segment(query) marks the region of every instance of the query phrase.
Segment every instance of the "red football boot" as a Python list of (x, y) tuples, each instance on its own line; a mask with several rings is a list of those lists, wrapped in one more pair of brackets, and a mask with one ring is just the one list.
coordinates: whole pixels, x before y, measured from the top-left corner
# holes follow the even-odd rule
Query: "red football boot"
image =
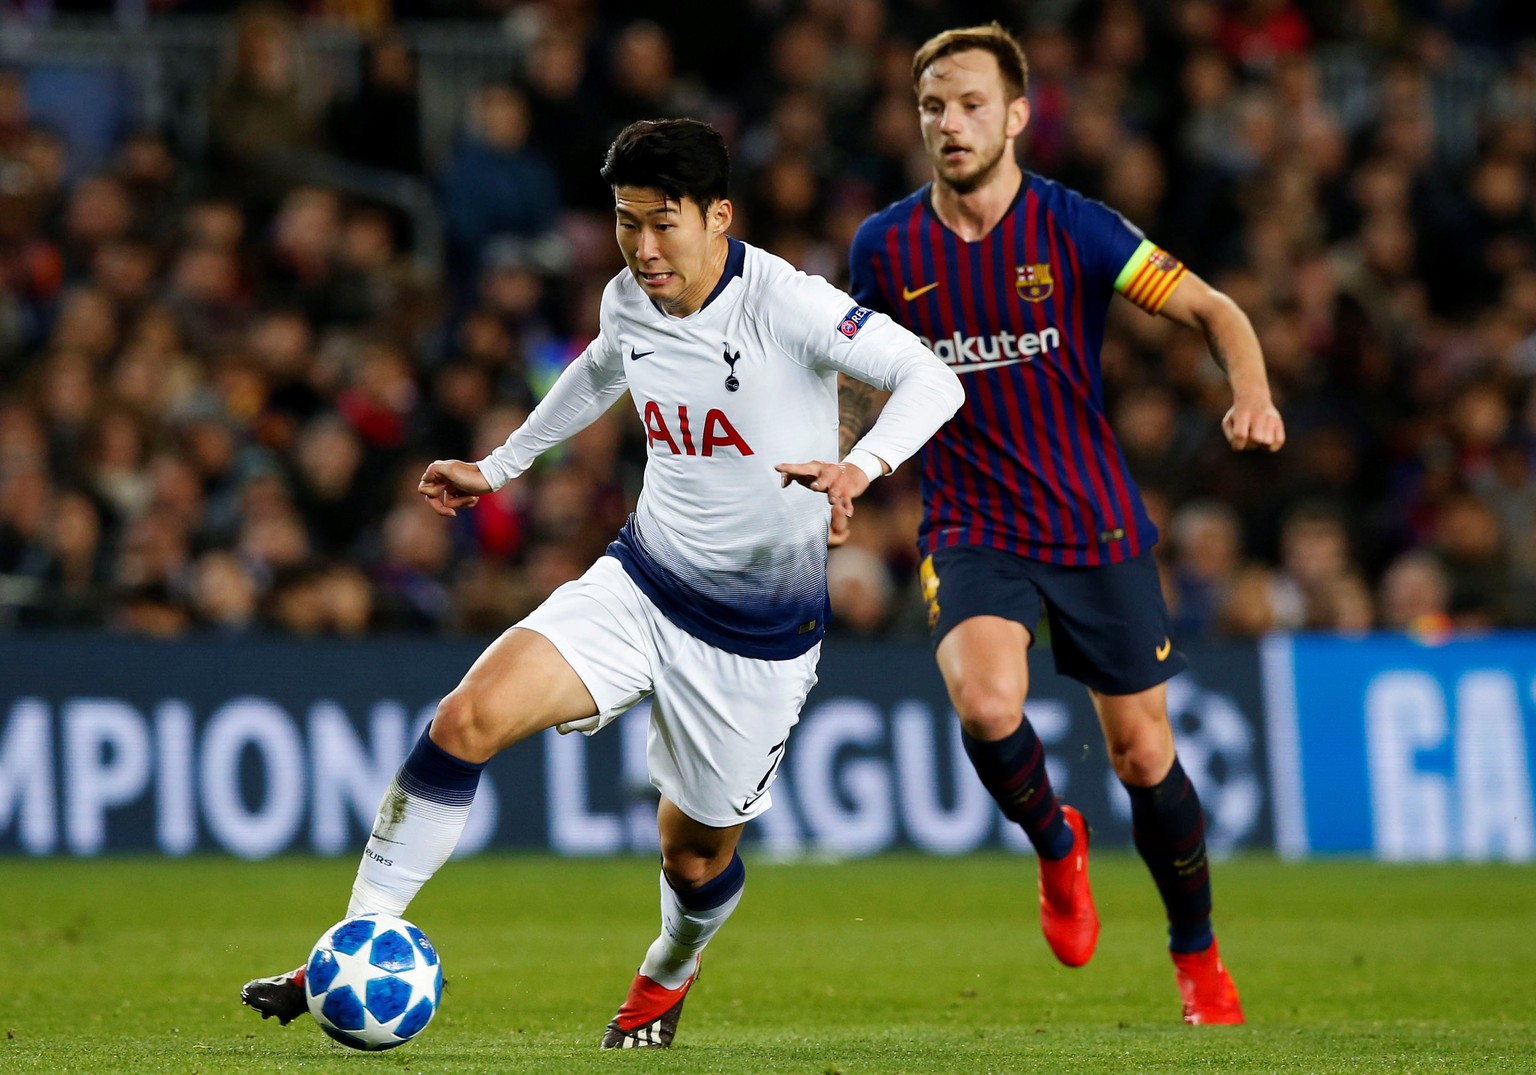
[(1089, 834), (1084, 818), (1075, 808), (1063, 805), (1062, 811), (1074, 837), (1073, 849), (1061, 860), (1039, 859), (1039, 888), (1042, 931), (1052, 951), (1063, 964), (1073, 968), (1086, 964), (1094, 953), (1100, 928), (1089, 885), (1088, 866)]
[(686, 994), (697, 977), (697, 967), (695, 973), (679, 989), (668, 989), (646, 976), (637, 974), (619, 1011), (606, 1028), (601, 1044), (602, 1049), (669, 1048), (675, 1035)]
[(1245, 1020), (1236, 987), (1220, 958), (1215, 941), (1206, 950), (1196, 953), (1171, 953), (1176, 969), (1176, 979), (1183, 1005), (1183, 1018), (1186, 1023), (1195, 1025), (1243, 1024)]

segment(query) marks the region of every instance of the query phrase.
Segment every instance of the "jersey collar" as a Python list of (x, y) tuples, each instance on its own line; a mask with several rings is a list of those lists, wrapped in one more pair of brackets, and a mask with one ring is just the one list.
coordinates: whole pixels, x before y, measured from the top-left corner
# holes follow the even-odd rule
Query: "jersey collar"
[[(943, 220), (937, 212), (933, 200), (934, 183), (930, 181), (919, 190), (922, 205), (927, 215), (942, 228), (951, 234), (956, 234)], [(1032, 184), (1032, 174), (1027, 170), (1021, 168), (1021, 182), (1013, 198), (999, 223), (1018, 208)], [(996, 231), (995, 225), (993, 230), (978, 241), (983, 241)]]
[(745, 258), (745, 247), (743, 243), (731, 236), (727, 236), (729, 247), (727, 260), (720, 279), (702, 305), (701, 310), (708, 307), (724, 290), (731, 281), (743, 274)]
[[(691, 319), (701, 313), (721, 294), (732, 280), (743, 275), (746, 252), (745, 244), (731, 236), (726, 236), (728, 243), (728, 253), (726, 262), (720, 278), (699, 309), (686, 316)], [(672, 318), (658, 302), (646, 297), (654, 309), (665, 317)]]

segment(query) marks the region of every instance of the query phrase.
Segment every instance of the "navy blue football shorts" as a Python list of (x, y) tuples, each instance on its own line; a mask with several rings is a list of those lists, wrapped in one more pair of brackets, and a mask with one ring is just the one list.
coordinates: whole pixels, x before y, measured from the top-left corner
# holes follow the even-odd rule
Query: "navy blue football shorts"
[(1172, 678), (1187, 666), (1186, 658), (1172, 644), (1170, 618), (1150, 550), (1121, 563), (1084, 567), (1069, 567), (1029, 559), (1010, 552), (979, 546), (949, 546), (939, 549), (921, 563), (921, 579), (932, 643), (935, 649), (950, 630), (970, 617), (989, 615), (1015, 621), (1026, 627), (1033, 639), (1043, 610), (1050, 628), (1050, 642), (1056, 670), (1105, 695), (1135, 694)]

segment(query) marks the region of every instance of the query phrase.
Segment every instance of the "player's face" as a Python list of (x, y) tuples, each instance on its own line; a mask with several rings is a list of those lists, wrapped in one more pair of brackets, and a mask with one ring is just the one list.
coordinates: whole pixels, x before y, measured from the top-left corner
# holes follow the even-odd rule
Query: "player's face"
[(703, 208), (689, 198), (669, 198), (653, 188), (621, 186), (615, 188), (616, 240), (634, 277), (649, 296), (673, 316), (684, 316), (701, 308), (723, 271), (727, 251), (725, 237), (732, 215), (730, 202), (723, 199)]
[(974, 48), (944, 56), (930, 64), (920, 76), (917, 89), (922, 136), (938, 182), (962, 194), (970, 194), (1001, 173), (1004, 159), (1012, 160), (1014, 140), (1028, 124), (1029, 105), (1025, 97), (1010, 98), (994, 54)]

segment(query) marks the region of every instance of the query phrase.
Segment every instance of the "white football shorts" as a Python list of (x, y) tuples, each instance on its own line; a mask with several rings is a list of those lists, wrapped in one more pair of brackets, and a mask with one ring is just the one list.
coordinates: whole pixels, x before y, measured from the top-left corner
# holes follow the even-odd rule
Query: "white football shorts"
[(771, 806), (770, 788), (807, 695), (815, 683), (820, 644), (795, 659), (775, 661), (743, 657), (712, 646), (674, 625), (653, 605), (612, 556), (602, 556), (578, 579), (563, 585), (516, 626), (535, 631), (550, 640), (587, 687), (598, 707), (597, 716), (559, 726), (559, 731), (594, 734), (647, 695), (653, 696), (647, 751), (649, 777), (660, 793), (696, 822), (715, 827), (737, 826)]

